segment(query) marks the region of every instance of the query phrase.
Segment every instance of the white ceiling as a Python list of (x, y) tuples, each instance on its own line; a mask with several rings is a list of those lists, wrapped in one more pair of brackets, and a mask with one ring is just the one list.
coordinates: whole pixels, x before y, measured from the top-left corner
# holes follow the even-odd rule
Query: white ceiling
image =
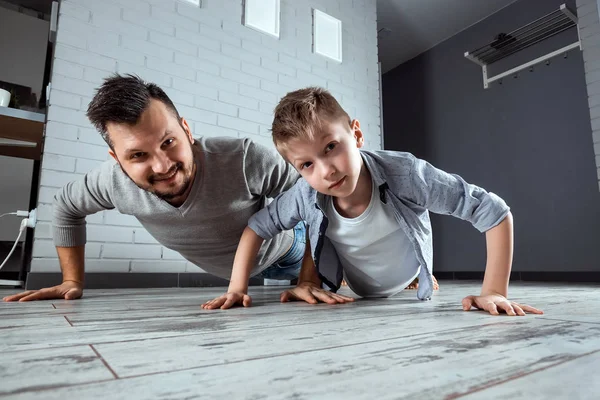
[(378, 43), (379, 47), (379, 57), (382, 67), (382, 73), (389, 71), (398, 65), (411, 59), (514, 2), (517, 0), (377, 0), (378, 31), (386, 27), (392, 32), (380, 32)]

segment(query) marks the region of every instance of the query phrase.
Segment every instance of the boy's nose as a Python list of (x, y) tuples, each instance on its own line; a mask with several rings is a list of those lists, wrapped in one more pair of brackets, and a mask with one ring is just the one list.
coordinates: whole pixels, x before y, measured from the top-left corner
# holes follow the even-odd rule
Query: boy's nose
[(333, 176), (335, 175), (336, 171), (335, 167), (333, 165), (329, 164), (323, 164), (322, 169), (322, 175), (324, 179), (329, 179)]

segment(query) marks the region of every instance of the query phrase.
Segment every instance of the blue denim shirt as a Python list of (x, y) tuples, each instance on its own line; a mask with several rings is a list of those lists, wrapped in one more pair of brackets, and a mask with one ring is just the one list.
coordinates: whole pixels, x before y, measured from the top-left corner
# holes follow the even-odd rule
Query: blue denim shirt
[[(371, 151), (361, 150), (361, 155), (379, 192), (379, 197), (384, 207), (392, 207), (398, 223), (414, 247), (416, 257), (421, 266), (417, 296), (421, 300), (430, 299), (433, 291), (432, 266), (433, 262), (432, 229), (428, 212), (450, 215), (468, 221), (482, 233), (501, 223), (510, 209), (500, 197), (464, 180), (458, 175), (447, 173), (416, 157), (409, 153), (389, 151)], [(343, 268), (333, 245), (325, 235), (329, 223), (325, 213), (326, 196), (313, 189), (304, 179), (300, 179), (292, 188), (276, 197), (272, 203), (255, 214), (249, 221), (249, 227), (264, 239), (269, 239), (282, 231), (291, 229), (302, 219), (307, 226), (313, 259), (321, 280), (335, 292), (339, 289), (343, 276)]]

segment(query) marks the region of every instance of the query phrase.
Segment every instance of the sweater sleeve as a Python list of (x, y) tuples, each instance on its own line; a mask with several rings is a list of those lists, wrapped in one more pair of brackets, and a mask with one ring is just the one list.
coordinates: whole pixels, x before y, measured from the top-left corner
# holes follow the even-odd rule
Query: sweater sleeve
[(114, 209), (111, 193), (112, 173), (114, 166), (114, 162), (108, 161), (99, 167), (87, 173), (82, 179), (70, 182), (58, 191), (54, 198), (53, 211), (53, 234), (54, 244), (59, 247), (72, 247), (85, 245), (86, 239), (85, 216), (104, 210)]
[(487, 231), (500, 223), (506, 216), (510, 209), (502, 198), (475, 185), (467, 183), (464, 179), (457, 175), (448, 173), (436, 168), (424, 160), (415, 158), (411, 174), (411, 184), (413, 191), (413, 195), (417, 203), (435, 213), (450, 215), (469, 222), (481, 232)]
[(264, 196), (268, 198), (273, 198), (291, 188), (298, 179), (299, 175), (292, 166), (288, 163), (274, 150), (248, 140), (245, 144), (244, 165), (244, 170), (245, 178), (251, 194), (258, 196)]

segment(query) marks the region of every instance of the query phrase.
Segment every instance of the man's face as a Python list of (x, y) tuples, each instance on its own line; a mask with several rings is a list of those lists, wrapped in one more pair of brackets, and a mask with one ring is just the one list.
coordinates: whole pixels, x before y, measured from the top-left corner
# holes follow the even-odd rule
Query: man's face
[(189, 192), (195, 173), (195, 166), (192, 148), (193, 139), (187, 122), (182, 118), (180, 123), (175, 115), (161, 101), (151, 100), (148, 107), (144, 112), (136, 125), (113, 123), (107, 123), (107, 130), (113, 145), (113, 150), (108, 151), (119, 163), (125, 174), (140, 188), (150, 192), (176, 206), (183, 204)]

